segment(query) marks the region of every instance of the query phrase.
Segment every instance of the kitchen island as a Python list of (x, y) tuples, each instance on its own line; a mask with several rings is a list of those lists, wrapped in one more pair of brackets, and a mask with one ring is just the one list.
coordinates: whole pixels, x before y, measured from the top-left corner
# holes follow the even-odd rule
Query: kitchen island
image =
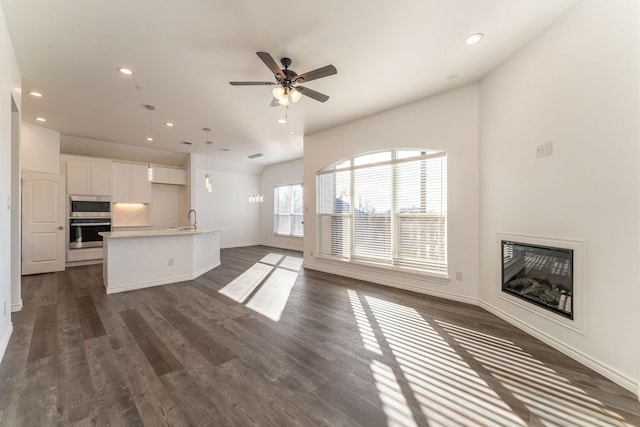
[(185, 227), (167, 229), (103, 232), (99, 233), (103, 238), (104, 250), (103, 268), (104, 284), (107, 294), (191, 280), (220, 265), (220, 228), (194, 228)]

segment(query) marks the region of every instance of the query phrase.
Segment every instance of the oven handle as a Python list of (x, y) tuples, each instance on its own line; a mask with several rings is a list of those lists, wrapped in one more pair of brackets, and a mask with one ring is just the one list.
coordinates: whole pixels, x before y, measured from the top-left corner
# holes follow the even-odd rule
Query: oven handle
[(109, 222), (100, 223), (96, 223), (76, 222), (70, 222), (70, 225), (73, 226), (100, 226), (111, 225), (111, 223)]

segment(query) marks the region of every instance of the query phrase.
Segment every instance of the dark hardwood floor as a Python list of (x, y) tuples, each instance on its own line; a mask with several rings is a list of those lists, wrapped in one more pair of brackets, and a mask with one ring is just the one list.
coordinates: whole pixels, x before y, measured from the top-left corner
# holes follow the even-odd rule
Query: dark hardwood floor
[(478, 307), (420, 295), (299, 268), (301, 254), (262, 246), (222, 250), (222, 265), (193, 281), (111, 295), (104, 294), (101, 265), (71, 268), (64, 272), (23, 277), (23, 310), (13, 315), (14, 331), (0, 369), (0, 423), (9, 426), (127, 425), (342, 426), (640, 426), (640, 404), (634, 395)]

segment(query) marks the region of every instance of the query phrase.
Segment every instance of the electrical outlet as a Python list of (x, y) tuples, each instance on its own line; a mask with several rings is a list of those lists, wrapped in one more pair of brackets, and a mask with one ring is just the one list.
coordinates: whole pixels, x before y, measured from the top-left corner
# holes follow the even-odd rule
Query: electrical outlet
[(168, 261), (168, 266), (174, 266), (174, 260), (173, 258), (169, 258)]
[(6, 316), (6, 309), (7, 311), (6, 305), (6, 301), (4, 301), (4, 313)]
[(539, 145), (537, 146), (536, 147), (536, 158), (542, 158), (544, 155), (544, 147), (543, 145)]
[(462, 281), (463, 279), (463, 277), (462, 272), (456, 272), (455, 275), (455, 279), (458, 281)]

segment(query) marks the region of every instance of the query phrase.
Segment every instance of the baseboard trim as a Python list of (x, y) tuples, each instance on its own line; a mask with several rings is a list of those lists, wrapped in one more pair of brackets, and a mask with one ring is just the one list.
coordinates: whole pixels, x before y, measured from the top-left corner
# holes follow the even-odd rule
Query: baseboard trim
[(329, 264), (320, 266), (315, 264), (302, 263), (304, 268), (351, 278), (390, 287), (446, 299), (478, 306), (478, 298), (466, 296), (450, 292), (417, 286), (384, 279), (379, 277), (374, 277), (364, 274), (360, 274), (352, 270), (347, 272), (341, 269), (333, 269)]
[(609, 379), (622, 387), (635, 394), (640, 398), (640, 385), (636, 383), (633, 379), (621, 373), (607, 365), (568, 345), (540, 330), (524, 323), (515, 317), (496, 307), (483, 301), (479, 300), (479, 305), (483, 308), (521, 330), (568, 356)]
[(281, 244), (274, 242), (264, 242), (259, 245), (263, 246), (276, 249), (290, 250), (291, 251), (303, 252), (303, 248), (286, 245)]
[(6, 332), (0, 343), (0, 362), (2, 361), (9, 343), (9, 341), (13, 331), (13, 324), (12, 321), (9, 325), (9, 327)]

